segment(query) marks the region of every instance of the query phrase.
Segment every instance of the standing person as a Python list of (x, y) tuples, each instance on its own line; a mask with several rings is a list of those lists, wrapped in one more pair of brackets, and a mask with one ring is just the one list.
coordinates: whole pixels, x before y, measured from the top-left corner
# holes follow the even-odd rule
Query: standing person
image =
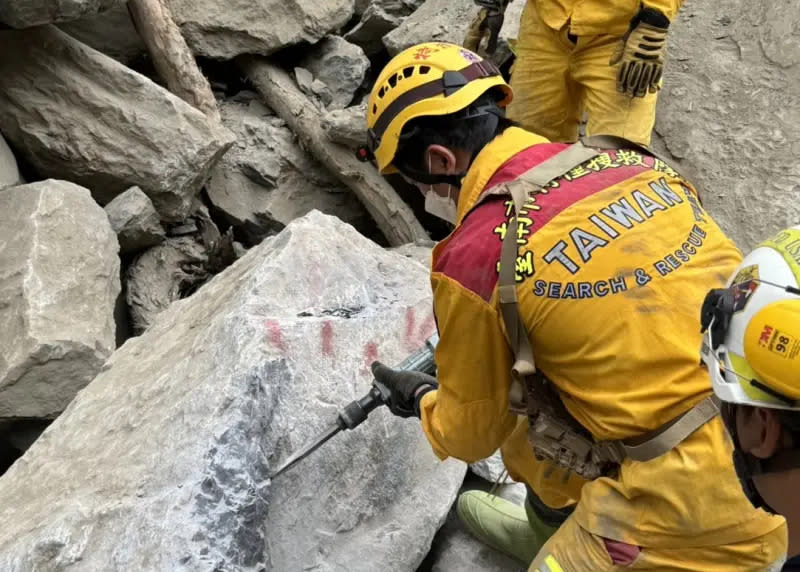
[[(528, 0), (522, 15), (510, 85), (518, 96), (508, 109), (508, 116), (528, 129), (553, 141), (575, 142), (584, 110), (588, 115), (587, 134), (610, 134), (627, 138), (643, 145), (649, 144), (654, 123), (657, 94), (660, 88), (669, 26), (679, 11), (681, 0), (576, 0)], [(488, 35), (487, 48), (492, 52), (509, 0), (474, 0), (482, 8), (468, 30), (464, 45), (475, 52)]]
[(796, 493), (800, 484), (800, 225), (783, 230), (758, 246), (742, 261), (726, 288), (710, 290), (703, 306), (702, 323), (705, 336), (701, 354), (710, 371), (714, 392), (723, 401), (722, 416), (734, 443), (734, 462), (745, 492), (753, 505), (786, 517), (789, 527), (789, 554), (800, 554), (800, 499)]
[[(579, 500), (572, 515), (544, 545), (523, 547), (536, 554), (530, 570), (601, 571), (632, 564), (643, 570), (732, 570), (777, 570), (785, 558), (786, 521), (753, 508), (743, 494), (732, 465), (730, 444), (713, 399), (707, 371), (698, 365), (697, 309), (710, 286), (721, 285), (742, 257), (700, 205), (692, 185), (642, 148), (609, 137), (572, 145), (558, 144), (513, 125), (502, 113), (514, 94), (493, 64), (452, 43), (429, 43), (410, 48), (393, 58), (379, 76), (367, 104), (367, 141), (361, 157), (374, 160), (381, 173), (398, 172), (424, 192), (426, 210), (455, 225), (454, 231), (434, 248), (431, 271), (435, 315), (440, 337), (436, 352), (438, 379), (373, 363), (374, 375), (391, 390), (390, 410), (399, 416), (418, 416), (436, 455), (474, 462), (501, 448), (509, 473), (541, 497), (553, 491)], [(589, 481), (573, 494), (561, 468), (582, 475)]]

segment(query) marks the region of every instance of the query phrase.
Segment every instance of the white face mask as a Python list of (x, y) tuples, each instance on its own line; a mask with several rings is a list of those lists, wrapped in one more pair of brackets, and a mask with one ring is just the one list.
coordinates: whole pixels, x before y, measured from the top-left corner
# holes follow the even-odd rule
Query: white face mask
[[(456, 224), (457, 216), (457, 203), (452, 197), (452, 186), (449, 186), (448, 191), (446, 196), (441, 196), (433, 190), (433, 185), (430, 185), (427, 193), (425, 193), (425, 210), (429, 213), (442, 219), (454, 225)], [(429, 155), (429, 172), (432, 172), (431, 159)]]

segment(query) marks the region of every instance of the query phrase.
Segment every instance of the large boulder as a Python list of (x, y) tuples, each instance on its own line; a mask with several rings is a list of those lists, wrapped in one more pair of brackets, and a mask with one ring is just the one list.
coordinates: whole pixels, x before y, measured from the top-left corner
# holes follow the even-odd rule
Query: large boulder
[(47, 26), (29, 30), (0, 32), (0, 129), (20, 154), (43, 176), (70, 180), (89, 188), (98, 202), (105, 204), (131, 186), (139, 186), (152, 200), (162, 219), (180, 221), (187, 215), (212, 166), (233, 142), (232, 134), (216, 126), (200, 112), (145, 77), (72, 38), (55, 27)]
[(88, 190), (66, 181), (48, 180), (10, 188), (0, 191), (0, 298), (3, 302), (0, 306), (0, 418), (52, 418), (62, 411), (74, 397), (98, 372), (115, 347), (114, 305), (120, 290), (118, 247), (116, 237), (103, 210), (93, 200)]
[(165, 231), (161, 224), (157, 213), (149, 197), (139, 187), (132, 187), (114, 199), (106, 205), (105, 209), (112, 227), (118, 238), (121, 255), (142, 250), (160, 243), (165, 237)]
[(704, 205), (742, 249), (748, 249), (778, 229), (797, 223), (800, 218), (800, 162), (800, 55), (800, 12), (790, 0), (766, 3), (737, 0), (721, 0), (713, 3), (685, 3), (670, 30), (669, 53), (657, 113), (655, 146), (668, 151), (689, 177), (699, 183)]
[(25, 28), (44, 24), (74, 20), (89, 15), (101, 12), (115, 5), (121, 4), (124, 0), (5, 0), (0, 3), (0, 22), (14, 28)]
[(422, 4), (424, 0), (357, 0), (356, 5), (356, 12), (360, 17), (358, 24), (345, 35), (345, 39), (362, 47), (368, 55), (373, 55), (384, 49), (380, 39), (386, 34), (400, 25), (404, 18), (410, 15)]
[(350, 105), (356, 92), (364, 81), (366, 73), (370, 66), (370, 62), (360, 47), (347, 41), (339, 36), (328, 36), (312, 48), (300, 64), (313, 74), (314, 78), (323, 82), (331, 92), (332, 101), (327, 107), (331, 109), (343, 109)]
[(373, 358), (397, 364), (434, 332), (428, 273), (420, 264), (381, 248), (335, 218), (314, 211), (256, 247), (188, 299), (172, 304), (143, 336), (132, 339), (114, 353), (106, 368), (0, 480), (0, 570), (8, 571), (70, 569), (76, 572), (100, 570), (241, 571), (413, 571), (421, 563), (465, 476), (464, 463), (436, 459), (416, 420), (395, 418), (383, 407), (355, 430), (334, 437), (299, 465), (271, 481), (267, 476), (291, 454), (331, 426), (338, 408), (369, 391)]
[(238, 55), (247, 53), (268, 55), (284, 47), (302, 42), (313, 43), (347, 23), (354, 11), (354, 0), (236, 0), (232, 2), (220, 2), (216, 0), (167, 0), (168, 5), (188, 44), (196, 54), (218, 59), (230, 59)]
[[(426, 0), (424, 4), (397, 27), (383, 37), (383, 44), (392, 56), (409, 47), (420, 43), (438, 41), (458, 44), (462, 44), (470, 22), (475, 18), (479, 9), (472, 0)], [(503, 26), (500, 33), (497, 51), (491, 57), (492, 61), (502, 66), (511, 56), (511, 44), (518, 36), (521, 14), (527, 0), (513, 0), (507, 9)]]
[(126, 3), (121, 3), (104, 12), (59, 25), (59, 28), (80, 41), (101, 52), (121, 62), (126, 64), (147, 53), (146, 46), (136, 30), (127, 7)]
[(0, 133), (0, 189), (17, 185), (23, 182), (17, 163), (16, 159), (12, 151)]
[(220, 107), (223, 121), (237, 136), (237, 142), (213, 170), (207, 188), (208, 197), (213, 205), (249, 244), (257, 244), (265, 237), (276, 233), (294, 219), (314, 209), (334, 215), (361, 228), (368, 226), (370, 218), (358, 199), (313, 158), (299, 146), (295, 136), (282, 120), (255, 98), (247, 102), (223, 102)]

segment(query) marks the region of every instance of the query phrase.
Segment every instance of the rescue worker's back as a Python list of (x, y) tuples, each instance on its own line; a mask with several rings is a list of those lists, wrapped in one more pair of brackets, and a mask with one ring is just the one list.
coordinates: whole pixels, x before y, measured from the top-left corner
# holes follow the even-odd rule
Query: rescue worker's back
[[(534, 349), (537, 367), (556, 385), (569, 412), (598, 440), (634, 438), (660, 426), (711, 394), (707, 372), (700, 366), (698, 348), (700, 337), (697, 310), (708, 289), (723, 283), (742, 256), (700, 205), (694, 189), (665, 164), (630, 150), (604, 153), (556, 181), (546, 193), (536, 194), (519, 220), (517, 274), (520, 309)], [(464, 180), (458, 206), (459, 220), (455, 231), (435, 248), (432, 264), (432, 280), (437, 321), (442, 335), (436, 358), (440, 373), (438, 390), (422, 398), (422, 425), (438, 455), (477, 461), (501, 447), (512, 477), (528, 483), (549, 506), (563, 506), (581, 496), (573, 518), (582, 528), (597, 536), (648, 548), (711, 547), (770, 537), (770, 549), (777, 559), (785, 535), (783, 520), (752, 509), (742, 492), (731, 464), (731, 447), (719, 418), (708, 422), (670, 452), (647, 463), (625, 461), (617, 479), (601, 478), (586, 484), (573, 476), (565, 486), (560, 470), (548, 475), (547, 463), (536, 461), (526, 441), (525, 429), (507, 409), (512, 357), (499, 313), (496, 288), (501, 244), (513, 206), (501, 186), (565, 148), (517, 128), (509, 128), (478, 153)]]

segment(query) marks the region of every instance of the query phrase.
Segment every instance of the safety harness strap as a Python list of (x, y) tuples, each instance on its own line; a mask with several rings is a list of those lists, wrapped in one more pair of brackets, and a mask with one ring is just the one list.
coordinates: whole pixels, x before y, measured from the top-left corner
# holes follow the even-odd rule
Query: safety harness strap
[(536, 369), (532, 350), (525, 326), (519, 313), (516, 286), (516, 262), (519, 252), (517, 241), (518, 217), (528, 199), (530, 193), (539, 191), (552, 180), (599, 154), (596, 150), (590, 149), (579, 143), (570, 146), (526, 172), (518, 179), (506, 185), (514, 204), (515, 216), (509, 220), (501, 249), (500, 269), (498, 283), (498, 298), (503, 319), (515, 359), (512, 374), (517, 379), (534, 374)]
[(622, 441), (622, 447), (627, 457), (635, 461), (644, 462), (657, 458), (675, 447), (700, 427), (709, 421), (719, 413), (719, 400), (715, 395), (711, 395), (680, 416), (668, 422), (655, 431), (638, 438)]

